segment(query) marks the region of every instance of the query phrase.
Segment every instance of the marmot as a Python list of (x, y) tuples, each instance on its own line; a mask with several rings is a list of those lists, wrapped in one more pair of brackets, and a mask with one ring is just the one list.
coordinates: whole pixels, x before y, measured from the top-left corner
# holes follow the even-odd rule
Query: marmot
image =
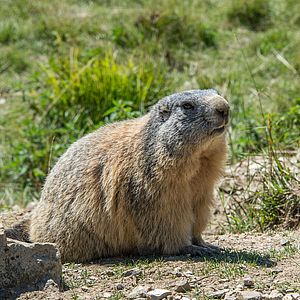
[(212, 204), (215, 184), (221, 175), (225, 163), (227, 150), (225, 133), (228, 123), (229, 107), (228, 102), (212, 89), (184, 91), (162, 98), (144, 117), (113, 123), (102, 127), (78, 140), (63, 154), (47, 177), (39, 203), (32, 213), (29, 235), (32, 242), (51, 242), (57, 244), (63, 261), (83, 262), (104, 257), (131, 254), (177, 254), (189, 252), (200, 254), (207, 251), (214, 250), (203, 242), (201, 235), (208, 221)]

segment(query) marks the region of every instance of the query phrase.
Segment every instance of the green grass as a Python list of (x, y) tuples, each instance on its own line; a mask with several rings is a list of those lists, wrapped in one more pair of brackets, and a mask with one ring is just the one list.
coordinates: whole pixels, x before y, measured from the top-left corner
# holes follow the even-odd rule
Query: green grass
[[(296, 1), (262, 0), (240, 1), (233, 0), (219, 1), (182, 1), (174, 0), (152, 1), (80, 1), (72, 0), (37, 1), (5, 0), (1, 2), (0, 19), (0, 97), (7, 100), (0, 108), (0, 179), (0, 208), (6, 208), (15, 203), (25, 204), (32, 199), (37, 198), (48, 170), (71, 143), (84, 134), (107, 122), (141, 115), (162, 96), (175, 91), (194, 88), (215, 88), (230, 101), (231, 107), (230, 157), (232, 163), (251, 154), (264, 152), (270, 157), (276, 152), (299, 147), (299, 125), (300, 114), (299, 85), (300, 63), (299, 46), (300, 4)], [(292, 198), (289, 185), (283, 186), (287, 174), (282, 169), (272, 177), (265, 177), (269, 184), (256, 198), (262, 199), (263, 211), (268, 212), (263, 221), (252, 218), (255, 225), (244, 215), (235, 214), (239, 227), (248, 229), (261, 227), (268, 228), (279, 223), (276, 219), (283, 207), (284, 196), (288, 193)], [(288, 203), (299, 207), (298, 198)], [(267, 121), (272, 124), (271, 137)], [(274, 152), (270, 151), (270, 137)]]

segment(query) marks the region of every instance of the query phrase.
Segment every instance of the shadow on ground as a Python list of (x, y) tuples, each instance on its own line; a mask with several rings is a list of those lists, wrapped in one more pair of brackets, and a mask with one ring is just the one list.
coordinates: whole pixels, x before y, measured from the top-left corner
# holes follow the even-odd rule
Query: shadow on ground
[(201, 256), (192, 256), (188, 255), (182, 256), (163, 256), (159, 255), (139, 256), (130, 257), (110, 258), (98, 260), (93, 262), (93, 264), (99, 264), (103, 265), (108, 264), (115, 264), (127, 266), (128, 265), (133, 265), (136, 263), (151, 262), (159, 260), (163, 262), (172, 261), (185, 261), (202, 262), (206, 262), (210, 261), (214, 262), (239, 263), (246, 263), (264, 267), (271, 267), (276, 265), (275, 261), (271, 260), (269, 256), (255, 251), (235, 250), (229, 249), (225, 249), (219, 253), (210, 255)]

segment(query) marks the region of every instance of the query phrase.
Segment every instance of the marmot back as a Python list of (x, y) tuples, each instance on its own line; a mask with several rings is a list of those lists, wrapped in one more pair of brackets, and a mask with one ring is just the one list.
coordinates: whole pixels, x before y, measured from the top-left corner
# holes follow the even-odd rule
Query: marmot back
[(225, 133), (228, 122), (229, 107), (227, 102), (213, 90), (194, 90), (175, 94), (164, 98), (157, 103), (148, 114), (140, 118), (111, 124), (100, 128), (75, 142), (58, 161), (46, 179), (39, 204), (33, 211), (30, 228), (30, 240), (36, 242), (49, 242), (56, 243), (60, 250), (63, 261), (72, 261), (81, 262), (103, 257), (130, 254), (160, 253), (165, 254), (175, 254), (187, 251), (195, 251), (200, 254), (211, 249), (202, 241), (201, 234), (207, 224), (213, 199), (214, 187), (222, 172), (226, 156), (226, 140)]

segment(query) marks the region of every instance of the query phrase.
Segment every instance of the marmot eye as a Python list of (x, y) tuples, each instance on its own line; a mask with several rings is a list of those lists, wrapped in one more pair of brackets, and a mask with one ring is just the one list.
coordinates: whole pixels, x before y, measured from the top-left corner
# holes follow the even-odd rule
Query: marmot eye
[(187, 110), (191, 110), (194, 109), (194, 105), (191, 103), (186, 103), (182, 104), (182, 107)]

